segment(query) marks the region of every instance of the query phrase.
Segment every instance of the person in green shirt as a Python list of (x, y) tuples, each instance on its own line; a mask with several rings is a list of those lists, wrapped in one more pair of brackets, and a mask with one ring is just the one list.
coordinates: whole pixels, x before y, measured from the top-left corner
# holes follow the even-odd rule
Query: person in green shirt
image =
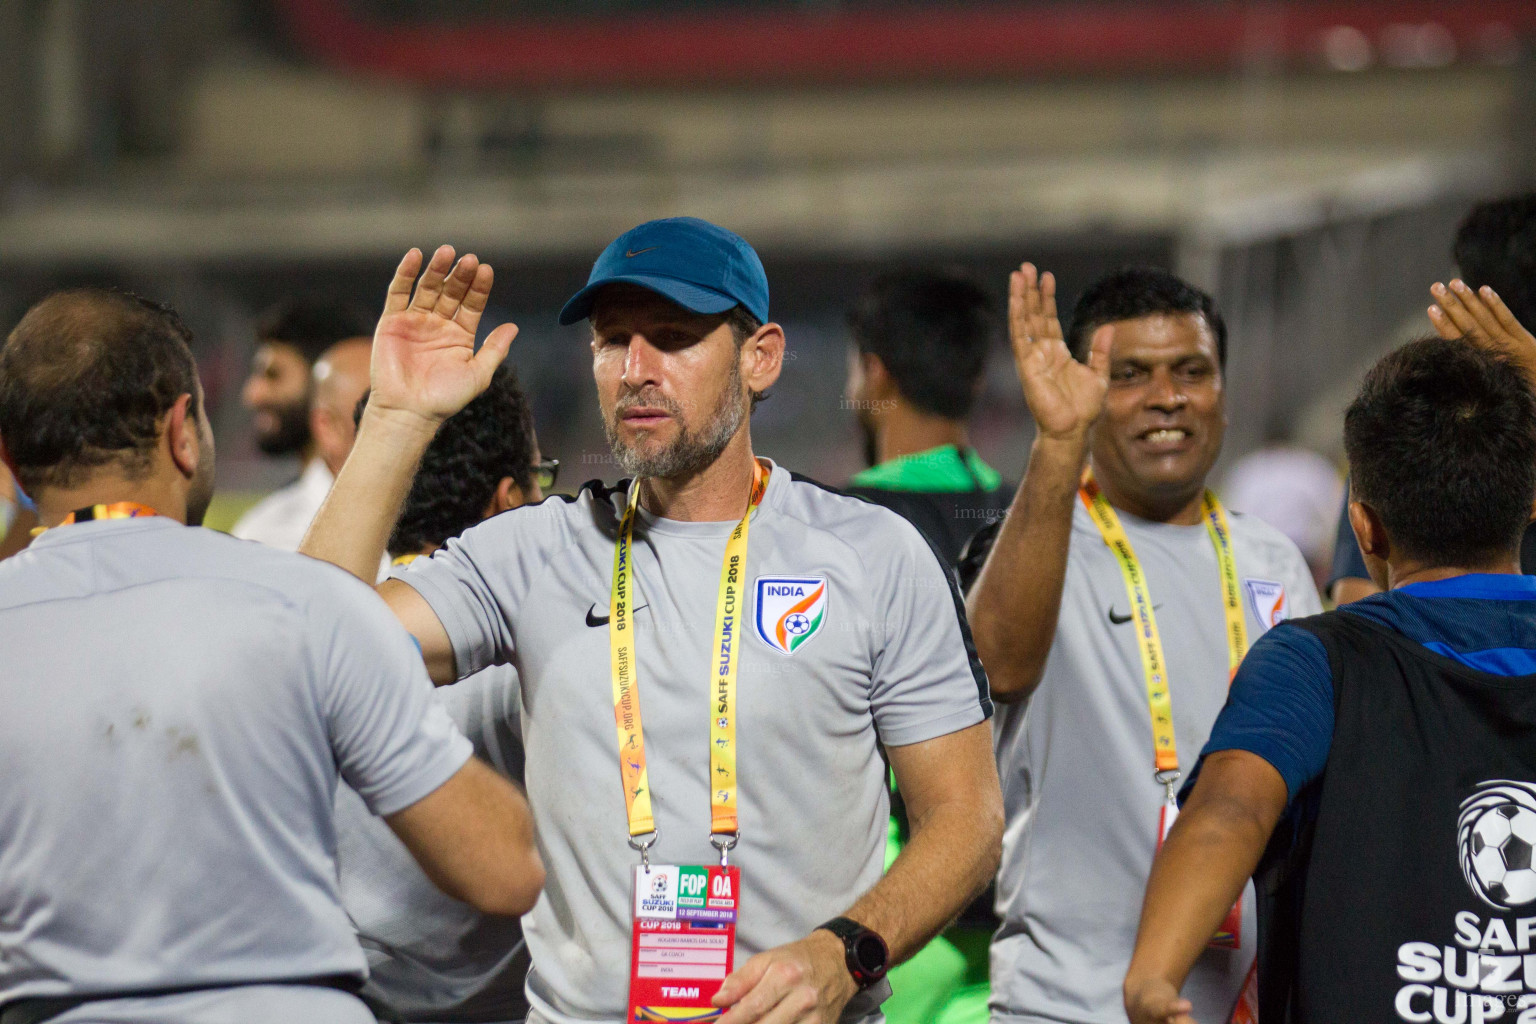
[[(1014, 489), (969, 446), (967, 423), (982, 381), (988, 351), (1000, 329), (1000, 316), (983, 287), (959, 273), (911, 269), (888, 272), (872, 281), (847, 314), (852, 343), (846, 402), (856, 413), (870, 467), (852, 477), (845, 491), (894, 510), (915, 525), (950, 567), (956, 566), (966, 541), (981, 527), (1004, 517)], [(951, 929), (889, 975), (894, 994), (882, 1007), (889, 1024), (986, 1024), (989, 988), (987, 950), (995, 925), (989, 889)], [(894, 793), (887, 865), (900, 850), (907, 830), (899, 794)]]
[(894, 510), (912, 522), (952, 567), (966, 542), (979, 527), (1003, 517), (1012, 494), (999, 475), (969, 446), (967, 422), (982, 382), (988, 350), (999, 330), (1000, 319), (991, 298), (978, 284), (959, 273), (901, 269), (878, 276), (857, 299), (847, 315), (853, 343), (845, 402), (856, 413), (870, 467), (852, 477), (846, 491)]

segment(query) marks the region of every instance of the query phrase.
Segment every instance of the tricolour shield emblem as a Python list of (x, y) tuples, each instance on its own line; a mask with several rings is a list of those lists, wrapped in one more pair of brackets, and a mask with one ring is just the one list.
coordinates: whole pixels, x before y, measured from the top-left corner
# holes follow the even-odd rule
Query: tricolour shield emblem
[(1289, 618), (1289, 606), (1288, 599), (1284, 586), (1279, 582), (1253, 578), (1244, 578), (1244, 584), (1256, 618), (1265, 632)]
[(825, 622), (828, 596), (828, 581), (823, 577), (762, 576), (757, 578), (755, 609), (756, 634), (769, 646), (785, 655), (792, 655), (820, 631)]

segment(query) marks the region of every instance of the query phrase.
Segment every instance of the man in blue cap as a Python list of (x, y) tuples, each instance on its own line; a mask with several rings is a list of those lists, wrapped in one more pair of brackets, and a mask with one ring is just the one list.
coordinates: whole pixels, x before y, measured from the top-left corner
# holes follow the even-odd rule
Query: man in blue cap
[[(736, 235), (701, 220), (680, 218), (645, 223), (613, 241), (562, 313), (564, 323), (588, 318), (599, 403), (613, 453), (633, 481), (585, 484), (578, 495), (499, 514), (381, 584), (378, 591), (418, 641), (432, 678), (443, 685), (497, 663), (515, 666), (522, 690), (527, 785), (547, 869), (546, 896), (523, 922), (534, 965), (527, 981), (532, 1021), (566, 1024), (719, 1019), (724, 1024), (877, 1020), (887, 967), (921, 948), (987, 882), (998, 863), (1002, 810), (990, 739), (991, 700), (950, 575), (914, 528), (892, 512), (805, 482), (753, 453), (748, 425), (753, 402), (778, 380), (786, 342), (769, 318), (767, 278), (753, 249)], [(415, 249), (399, 265), (375, 336), (372, 395), (354, 448), (302, 549), (370, 579), (419, 459), (439, 424), (484, 388), (517, 332), (512, 324), (493, 330), (477, 354), (472, 341), (493, 280), (490, 268), (442, 246), (425, 267)], [(895, 773), (913, 821), (913, 841), (882, 877), (887, 795), (882, 751)]]

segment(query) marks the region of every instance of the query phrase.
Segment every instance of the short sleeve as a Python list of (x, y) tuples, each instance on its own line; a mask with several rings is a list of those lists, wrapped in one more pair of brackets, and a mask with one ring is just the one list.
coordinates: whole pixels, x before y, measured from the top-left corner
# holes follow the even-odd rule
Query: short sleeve
[(1259, 756), (1276, 768), (1285, 781), (1291, 801), (1304, 787), (1321, 776), (1330, 751), (1334, 722), (1332, 677), (1326, 651), (1318, 637), (1297, 626), (1279, 624), (1258, 640), (1241, 664), (1206, 746), (1183, 792), (1189, 793), (1206, 755), (1225, 750), (1244, 750)]
[(388, 815), (407, 808), (443, 785), (471, 757), (471, 746), (436, 699), (416, 645), (380, 599), (370, 589), (346, 576), (329, 588), (320, 588), (306, 615), (315, 644), (316, 687), (340, 774), (377, 815)]
[(1369, 572), (1365, 564), (1348, 517), (1348, 495), (1347, 490), (1340, 514), (1331, 569), (1328, 580), (1328, 588), (1331, 589), (1335, 583), (1344, 578), (1370, 579)]
[(558, 497), (543, 503), (507, 511), (478, 524), (454, 538), (429, 558), (420, 558), (396, 570), (391, 576), (412, 587), (425, 599), (442, 624), (452, 643), (458, 677), (462, 679), (490, 666), (510, 662), (515, 645), (514, 623), (532, 582), (542, 570), (560, 537), (554, 527), (567, 503)]
[(1294, 550), (1289, 571), (1285, 575), (1285, 582), (1289, 596), (1289, 618), (1301, 618), (1319, 614), (1324, 610), (1312, 571), (1299, 550)]
[(877, 603), (871, 613), (874, 621), (885, 621), (883, 646), (877, 653), (871, 689), (871, 706), (882, 742), (887, 746), (902, 746), (929, 740), (975, 725), (991, 717), (992, 707), (986, 677), (975, 651), (956, 580), (918, 530), (892, 513), (889, 526), (878, 532), (891, 542), (878, 562), (868, 561), (869, 572), (880, 574), (871, 592)]

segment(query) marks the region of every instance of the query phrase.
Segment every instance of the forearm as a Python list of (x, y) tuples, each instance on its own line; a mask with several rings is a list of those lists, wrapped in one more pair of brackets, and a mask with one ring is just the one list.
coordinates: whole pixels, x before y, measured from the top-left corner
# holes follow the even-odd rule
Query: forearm
[(1054, 636), (1064, 586), (1073, 512), (1087, 449), (1085, 438), (1066, 440), (1036, 437), (1028, 467), (989, 556), (967, 598), (967, 612), (978, 654), (989, 676), (993, 697), (1005, 703), (1025, 699), (1038, 686)]
[(1124, 985), (1128, 997), (1148, 981), (1162, 981), (1180, 989), (1190, 970), (1251, 877), (1267, 842), (1270, 830), (1240, 801), (1218, 796), (1182, 813), (1154, 862), (1144, 901), (1135, 949)]
[(846, 912), (846, 916), (880, 934), (887, 943), (893, 963), (905, 961), (943, 930), (995, 875), (999, 863), (1002, 822), (1000, 803), (994, 812), (981, 800), (946, 804), (933, 808), (921, 822), (913, 821), (913, 835), (887, 874)]
[(354, 446), (305, 537), (299, 552), (339, 565), (372, 586), (376, 581), (379, 564), (406, 497), (419, 461), (435, 434), (436, 424), (419, 416), (376, 411), (370, 406), (364, 410)]

